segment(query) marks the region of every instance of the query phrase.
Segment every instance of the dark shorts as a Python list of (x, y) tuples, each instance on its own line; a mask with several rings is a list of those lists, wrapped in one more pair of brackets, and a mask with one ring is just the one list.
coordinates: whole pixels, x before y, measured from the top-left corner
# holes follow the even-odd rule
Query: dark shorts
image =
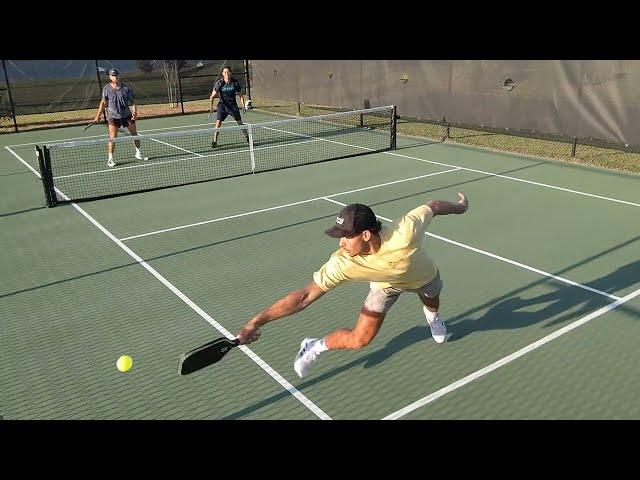
[(216, 118), (220, 121), (224, 121), (227, 117), (227, 116), (232, 115), (237, 122), (241, 122), (241, 116), (239, 108), (237, 105), (233, 108), (227, 106), (220, 101), (217, 106), (217, 114)]
[(135, 126), (135, 121), (131, 121), (131, 116), (119, 119), (112, 118), (108, 118), (108, 121), (109, 125), (114, 125), (118, 128), (124, 127)]

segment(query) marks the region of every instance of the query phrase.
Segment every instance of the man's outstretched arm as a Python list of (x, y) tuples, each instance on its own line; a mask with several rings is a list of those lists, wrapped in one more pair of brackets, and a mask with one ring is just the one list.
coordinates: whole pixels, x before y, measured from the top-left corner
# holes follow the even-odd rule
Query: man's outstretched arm
[(240, 330), (236, 336), (241, 344), (251, 343), (259, 338), (259, 328), (263, 325), (277, 319), (297, 313), (303, 310), (326, 293), (326, 292), (313, 282), (303, 288), (291, 292), (283, 298), (272, 305), (255, 316)]
[(458, 192), (459, 199), (457, 203), (455, 203), (443, 200), (432, 200), (426, 203), (431, 209), (433, 211), (434, 217), (438, 215), (459, 214), (465, 213), (468, 209), (468, 200), (466, 196), (462, 193)]

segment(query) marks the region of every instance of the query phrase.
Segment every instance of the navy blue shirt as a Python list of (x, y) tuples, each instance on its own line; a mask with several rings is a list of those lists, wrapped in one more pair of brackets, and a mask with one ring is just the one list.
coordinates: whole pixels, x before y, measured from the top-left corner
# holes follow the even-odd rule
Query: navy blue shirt
[(241, 87), (239, 83), (235, 78), (231, 77), (229, 83), (225, 83), (224, 78), (221, 78), (215, 82), (214, 87), (213, 86), (214, 91), (219, 92), (220, 100), (226, 107), (233, 109), (237, 109), (238, 107), (236, 101), (236, 94), (241, 92)]
[(113, 88), (110, 83), (104, 86), (102, 94), (103, 99), (107, 102), (107, 117), (113, 119), (120, 119), (130, 117), (132, 114), (129, 105), (130, 101), (134, 99), (133, 91), (123, 84), (117, 89)]

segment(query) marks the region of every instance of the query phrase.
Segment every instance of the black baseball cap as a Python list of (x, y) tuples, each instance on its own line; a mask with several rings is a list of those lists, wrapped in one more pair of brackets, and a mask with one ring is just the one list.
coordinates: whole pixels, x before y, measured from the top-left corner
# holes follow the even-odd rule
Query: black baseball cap
[(336, 218), (336, 225), (326, 230), (325, 233), (334, 238), (350, 237), (366, 230), (370, 230), (379, 231), (381, 223), (377, 220), (371, 208), (365, 205), (356, 203), (347, 206), (341, 210)]
[(116, 68), (111, 68), (108, 73), (110, 75), (120, 76), (119, 75), (120, 73), (118, 69)]

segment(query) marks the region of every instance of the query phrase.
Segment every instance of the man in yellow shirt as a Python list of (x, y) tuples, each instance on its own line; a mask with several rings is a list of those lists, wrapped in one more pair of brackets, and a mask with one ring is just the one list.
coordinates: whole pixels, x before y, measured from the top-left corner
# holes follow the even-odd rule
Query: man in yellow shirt
[(301, 289), (291, 292), (285, 297), (255, 316), (238, 332), (237, 337), (241, 344), (247, 344), (259, 339), (261, 326), (272, 321), (301, 311), (344, 281), (370, 281), (370, 290), (353, 329), (337, 329), (321, 339), (315, 338), (305, 338), (294, 361), (294, 369), (301, 378), (307, 374), (310, 366), (322, 352), (334, 349), (359, 349), (370, 343), (379, 330), (388, 311), (404, 291), (416, 293), (424, 305), (423, 309), (434, 340), (442, 344), (446, 338), (446, 326), (438, 314), (440, 293), (442, 285), (438, 269), (424, 251), (423, 241), (426, 228), (436, 215), (461, 214), (468, 210), (468, 200), (464, 194), (458, 193), (459, 199), (457, 203), (440, 200), (432, 200), (410, 211), (389, 227), (383, 227), (369, 207), (362, 204), (351, 204), (342, 209), (336, 219), (336, 224), (324, 232), (329, 236), (340, 239), (339, 248), (313, 276), (313, 282)]

